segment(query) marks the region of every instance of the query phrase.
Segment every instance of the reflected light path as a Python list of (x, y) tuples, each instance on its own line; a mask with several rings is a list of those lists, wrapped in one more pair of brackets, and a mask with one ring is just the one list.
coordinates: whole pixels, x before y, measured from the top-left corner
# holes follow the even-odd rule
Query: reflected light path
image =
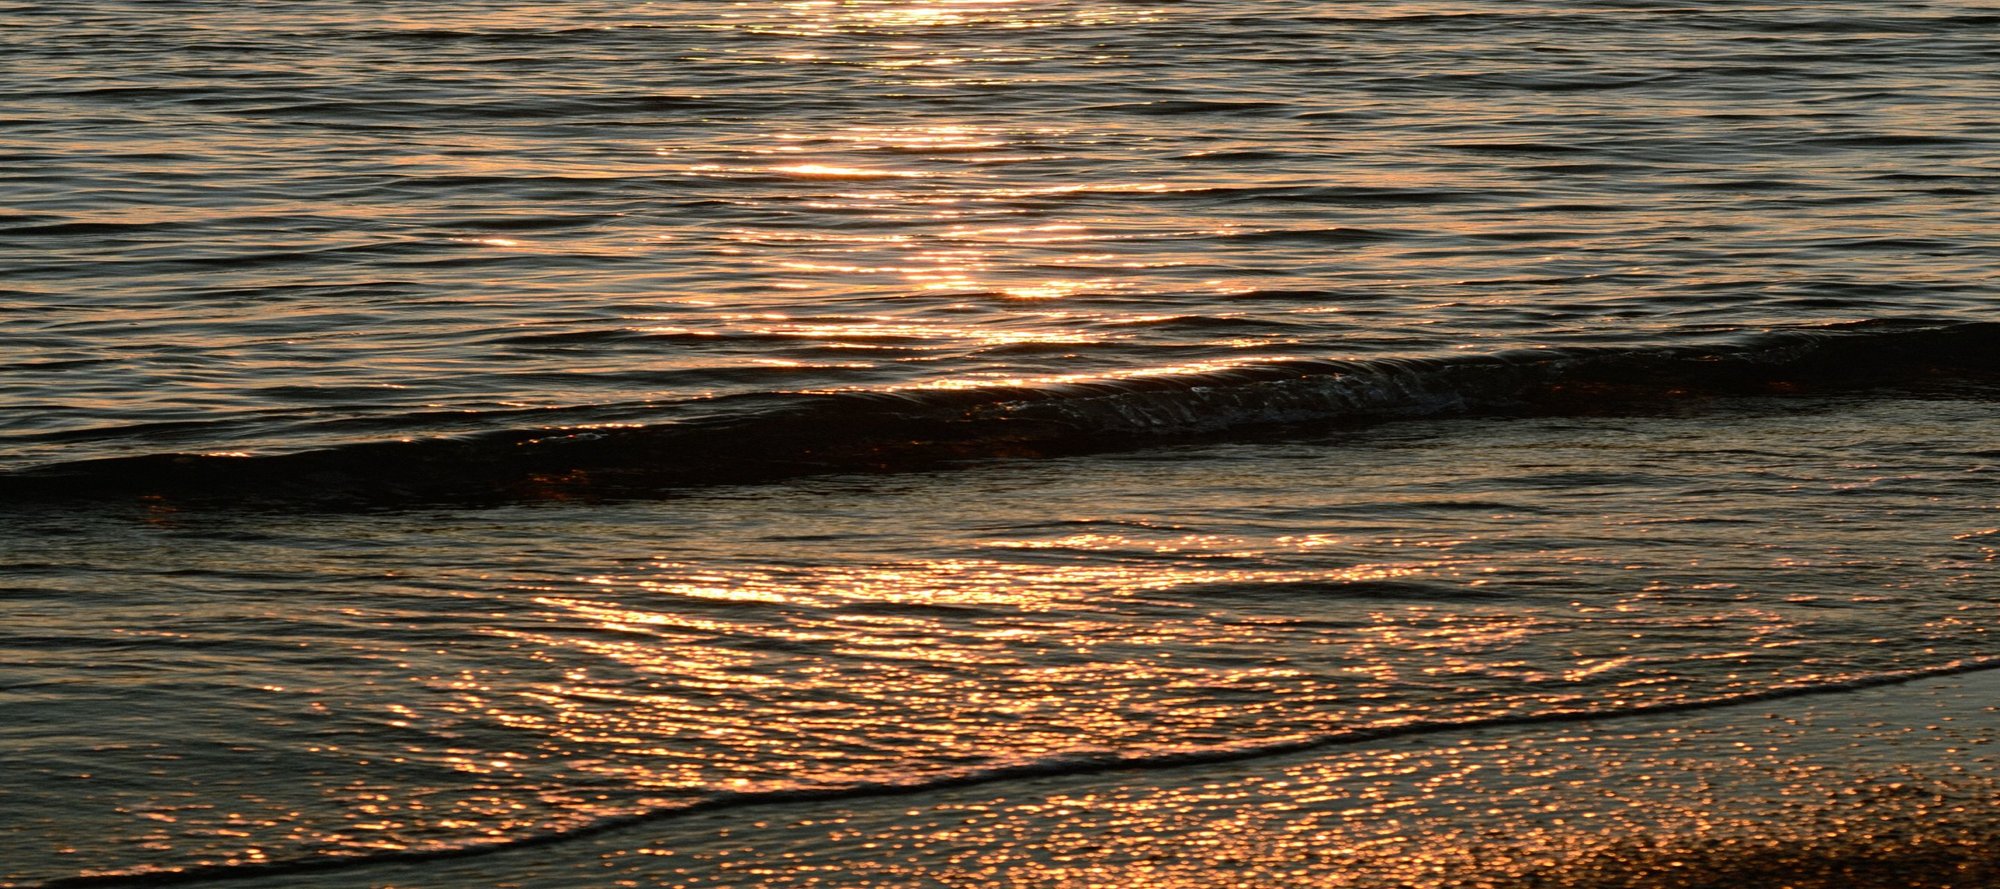
[[(307, 876), (326, 886), (881, 885), (1480, 887), (1490, 875), (1570, 889), (1615, 887), (1615, 866), (1799, 834), (1876, 837), (1883, 860), (1909, 864), (1992, 799), (1990, 698), (1945, 696), (1888, 728), (1771, 706), (1749, 727), (1717, 708), (1981, 663), (1994, 654), (1995, 448), (1993, 16), (1974, 0), (1668, 5), (1588, 0), (706, 0), (1, 4), (0, 160), (0, 322), (0, 763), (0, 885), (37, 886), (90, 873)], [(1619, 830), (1661, 837), (1657, 850), (1603, 841)]]

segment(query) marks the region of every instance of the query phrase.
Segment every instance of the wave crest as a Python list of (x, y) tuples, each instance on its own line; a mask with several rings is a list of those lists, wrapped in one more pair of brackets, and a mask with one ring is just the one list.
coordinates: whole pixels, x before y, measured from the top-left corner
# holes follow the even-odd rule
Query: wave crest
[(61, 463), (0, 475), (0, 501), (140, 498), (338, 504), (645, 496), (702, 485), (765, 481), (816, 473), (918, 470), (969, 460), (1063, 455), (1128, 448), (1169, 439), (1256, 435), (1318, 427), (1435, 416), (1587, 414), (1645, 411), (1699, 397), (1891, 391), (2000, 376), (2000, 323), (1876, 323), (1761, 333), (1731, 345), (1546, 349), (1442, 358), (1288, 362), (1186, 374), (1029, 386), (759, 396), (716, 402), (710, 419), (614, 429), (518, 429), (463, 438), (364, 443), (265, 457), (164, 454)]

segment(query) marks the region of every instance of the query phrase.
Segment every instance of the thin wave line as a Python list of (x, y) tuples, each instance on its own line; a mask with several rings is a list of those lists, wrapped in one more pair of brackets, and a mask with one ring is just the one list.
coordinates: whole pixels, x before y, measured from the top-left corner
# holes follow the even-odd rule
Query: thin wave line
[(328, 856), (234, 865), (202, 865), (185, 868), (81, 875), (24, 885), (19, 889), (117, 889), (121, 887), (157, 887), (343, 871), (376, 866), (467, 859), (560, 844), (631, 827), (718, 811), (769, 805), (897, 797), (1039, 778), (1082, 777), (1121, 771), (1151, 771), (1248, 761), (1404, 738), (1515, 727), (1588, 723), (1725, 708), (1773, 701), (1835, 694), (2000, 669), (2000, 656), (1982, 656), (1931, 667), (1881, 673), (1823, 685), (1781, 687), (1721, 697), (1654, 703), (1611, 712), (1565, 710), (1454, 721), (1421, 722), (1332, 732), (1235, 747), (1130, 756), (1117, 755), (1045, 760), (917, 781), (838, 787), (723, 793), (693, 803), (659, 808), (601, 820), (567, 830), (530, 835), (493, 843), (366, 854)]

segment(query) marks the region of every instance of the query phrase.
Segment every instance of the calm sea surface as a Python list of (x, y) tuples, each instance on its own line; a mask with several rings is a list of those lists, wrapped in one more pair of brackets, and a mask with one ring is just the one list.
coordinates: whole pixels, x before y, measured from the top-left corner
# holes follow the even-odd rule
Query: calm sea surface
[(1993, 658), (2000, 515), (2000, 4), (1984, 0), (1783, 3), (1627, 0), (973, 0), (436, 2), (0, 1), (0, 885), (93, 884), (88, 874), (257, 873), (500, 847), (702, 810), (1293, 750), (1361, 735), (1713, 704), (1955, 668)]

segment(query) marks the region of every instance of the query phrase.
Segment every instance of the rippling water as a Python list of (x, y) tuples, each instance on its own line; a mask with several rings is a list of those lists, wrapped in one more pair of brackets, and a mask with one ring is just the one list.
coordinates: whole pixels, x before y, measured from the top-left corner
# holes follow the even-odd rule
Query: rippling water
[(496, 847), (698, 808), (1304, 749), (1375, 733), (1698, 706), (1976, 665), (1991, 656), (2000, 330), (1994, 323), (2000, 6), (1977, 0), (1809, 3), (893, 0), (509, 3), (0, 2), (0, 591), (12, 616), (0, 629), (0, 883), (179, 870), (206, 875)]

